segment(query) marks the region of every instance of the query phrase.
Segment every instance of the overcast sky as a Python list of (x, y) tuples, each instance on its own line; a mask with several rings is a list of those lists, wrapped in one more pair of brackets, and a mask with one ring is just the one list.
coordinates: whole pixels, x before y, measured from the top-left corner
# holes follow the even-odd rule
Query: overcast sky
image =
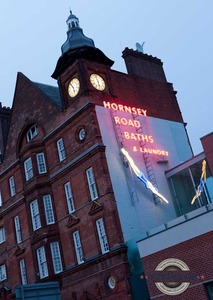
[(61, 54), (61, 45), (65, 42), (67, 29), (66, 20), (69, 15), (69, 7), (78, 18), (85, 35), (93, 39), (96, 46), (115, 62), (112, 68), (122, 72), (126, 72), (124, 62), (121, 56), (125, 47), (135, 49), (135, 43), (145, 41), (144, 52), (150, 55), (160, 58), (163, 62), (167, 80), (173, 84), (184, 120), (188, 124), (187, 129), (195, 155), (202, 151), (200, 137), (212, 132), (213, 105), (212, 100), (213, 41), (212, 37), (213, 23), (213, 0), (91, 0), (39, 0), (35, 1), (25, 0), (7, 0), (1, 1), (0, 36), (1, 47), (0, 64), (0, 100), (4, 106), (11, 106), (14, 94), (17, 72), (23, 72), (30, 80), (48, 84), (57, 85), (51, 77), (58, 59)]

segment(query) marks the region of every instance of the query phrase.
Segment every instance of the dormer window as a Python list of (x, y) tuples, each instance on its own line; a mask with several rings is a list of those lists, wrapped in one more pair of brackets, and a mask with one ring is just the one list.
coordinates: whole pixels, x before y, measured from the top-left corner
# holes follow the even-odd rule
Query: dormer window
[(38, 135), (38, 128), (36, 124), (32, 125), (34, 126), (31, 126), (27, 133), (26, 138), (27, 136), (27, 142), (28, 142), (34, 138), (34, 137)]

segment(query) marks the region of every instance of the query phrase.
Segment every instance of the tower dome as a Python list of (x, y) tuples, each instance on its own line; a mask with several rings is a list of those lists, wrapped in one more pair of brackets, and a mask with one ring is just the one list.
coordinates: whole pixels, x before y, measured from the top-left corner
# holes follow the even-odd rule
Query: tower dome
[(86, 37), (83, 33), (83, 31), (80, 27), (79, 20), (70, 10), (70, 14), (66, 22), (68, 27), (67, 34), (67, 39), (65, 43), (61, 47), (62, 54), (58, 61), (55, 69), (52, 75), (51, 74), (52, 78), (56, 79), (72, 64), (77, 60), (82, 59), (99, 63), (103, 64), (103, 65), (111, 67), (114, 62), (110, 59), (99, 49), (95, 47), (94, 41), (90, 38)]
[(81, 29), (79, 24), (79, 20), (76, 16), (72, 14), (72, 11), (70, 11), (70, 14), (66, 22), (68, 27), (67, 35), (67, 39), (65, 43), (61, 46), (62, 54), (72, 49), (82, 48), (83, 47), (87, 46), (91, 47), (95, 47), (94, 41), (92, 39), (85, 36), (82, 29)]

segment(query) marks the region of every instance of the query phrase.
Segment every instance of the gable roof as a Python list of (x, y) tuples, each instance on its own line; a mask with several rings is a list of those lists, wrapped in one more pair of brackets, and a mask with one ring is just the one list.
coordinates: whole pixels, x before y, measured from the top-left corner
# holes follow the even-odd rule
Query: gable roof
[(61, 110), (62, 108), (62, 103), (58, 87), (53, 86), (45, 84), (34, 82), (32, 83), (45, 94), (53, 103), (54, 104)]
[(13, 102), (12, 107), (12, 111), (6, 146), (5, 145), (4, 157), (4, 161), (0, 168), (2, 170), (4, 170), (5, 166), (10, 165), (17, 159), (19, 142), (24, 129), (31, 123), (38, 123), (44, 130), (44, 132), (48, 132), (52, 126), (57, 126), (57, 117), (63, 109), (58, 87), (33, 82), (20, 72), (18, 72)]

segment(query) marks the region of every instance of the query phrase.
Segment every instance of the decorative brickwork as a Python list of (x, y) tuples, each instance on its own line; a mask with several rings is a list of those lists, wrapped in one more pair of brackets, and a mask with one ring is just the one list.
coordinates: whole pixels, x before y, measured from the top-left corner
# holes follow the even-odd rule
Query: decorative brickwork
[[(158, 264), (165, 259), (170, 258), (174, 258), (179, 259), (187, 264), (190, 270), (189, 275), (190, 280), (190, 285), (188, 289), (180, 295), (176, 295), (174, 299), (181, 300), (187, 300), (191, 299), (196, 300), (205, 300), (209, 299), (207, 295), (207, 291), (205, 285), (209, 282), (213, 281), (213, 275), (212, 270), (209, 266), (212, 262), (212, 255), (213, 235), (211, 231), (207, 233), (174, 246), (145, 257), (142, 260), (145, 272), (145, 277), (147, 281), (148, 287), (150, 294), (150, 299), (154, 299), (161, 294), (155, 285), (155, 270)], [(171, 299), (172, 296), (162, 295), (161, 299), (167, 300)]]

